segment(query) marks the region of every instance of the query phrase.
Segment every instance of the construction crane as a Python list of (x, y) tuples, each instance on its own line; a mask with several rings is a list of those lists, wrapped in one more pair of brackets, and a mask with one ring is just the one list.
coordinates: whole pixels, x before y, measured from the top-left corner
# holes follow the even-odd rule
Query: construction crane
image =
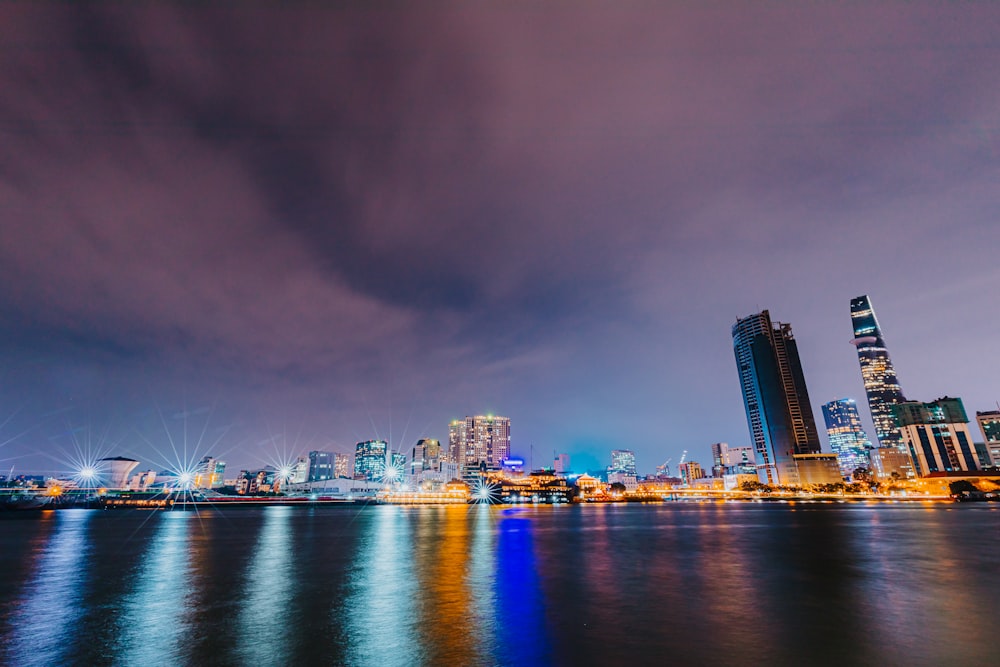
[(670, 469), (669, 465), (672, 461), (672, 457), (669, 457), (663, 464), (656, 467), (657, 476), (670, 477)]

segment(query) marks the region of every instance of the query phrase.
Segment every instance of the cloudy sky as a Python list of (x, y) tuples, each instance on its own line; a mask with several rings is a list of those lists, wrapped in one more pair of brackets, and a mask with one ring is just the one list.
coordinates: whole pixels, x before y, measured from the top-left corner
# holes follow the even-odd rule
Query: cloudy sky
[(0, 8), (0, 337), (0, 468), (61, 470), (82, 451), (131, 455), (154, 468), (208, 453), (224, 456), (234, 468), (259, 465), (319, 447), (348, 452), (357, 440), (380, 436), (407, 450), (419, 436), (446, 438), (449, 419), (486, 411), (511, 416), (514, 451), (546, 464), (554, 450), (571, 453), (575, 469), (607, 464), (612, 447), (633, 447), (644, 471), (683, 451), (706, 464), (710, 442), (749, 443), (729, 332), (734, 319), (764, 308), (795, 327), (816, 417), (825, 400), (864, 396), (850, 330), (849, 298), (871, 293), (906, 395), (919, 400), (961, 395), (970, 411), (993, 408), (1000, 397), (997, 333), (1000, 329), (1000, 8), (992, 2), (551, 2), (538, 3), (308, 3), (104, 3), (97, 8), (61, 3), (6, 2)]

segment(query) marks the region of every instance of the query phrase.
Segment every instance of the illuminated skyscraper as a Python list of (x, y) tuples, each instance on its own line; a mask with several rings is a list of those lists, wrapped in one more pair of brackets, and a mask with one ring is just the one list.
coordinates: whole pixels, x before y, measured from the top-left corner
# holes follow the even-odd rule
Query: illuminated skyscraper
[(857, 349), (861, 371), (877, 439), (881, 447), (903, 447), (900, 431), (893, 416), (892, 406), (906, 401), (900, 386), (892, 363), (887, 351), (882, 333), (869, 297), (862, 295), (851, 300), (850, 304), (854, 335), (852, 343)]
[(788, 323), (772, 323), (768, 310), (738, 320), (732, 327), (734, 350), (751, 438), (754, 446), (759, 477), (764, 483), (797, 483), (797, 470), (793, 455), (820, 453), (820, 444), (795, 339)]
[(924, 476), (934, 472), (973, 471), (979, 469), (971, 435), (968, 428), (968, 418), (961, 399), (945, 397), (929, 403), (911, 402), (900, 403), (893, 406), (893, 413), (901, 434), (904, 445), (909, 452), (917, 475)]
[(836, 454), (841, 476), (850, 477), (857, 468), (867, 467), (868, 461), (867, 450), (871, 447), (871, 443), (864, 432), (854, 399), (839, 399), (825, 404), (822, 408), (831, 450)]
[(383, 479), (386, 470), (388, 445), (386, 441), (380, 440), (370, 440), (357, 443), (354, 464), (354, 478), (363, 478), (369, 481), (379, 481)]
[(610, 472), (619, 472), (628, 475), (636, 475), (636, 464), (634, 452), (631, 450), (612, 450), (611, 455), (612, 463), (608, 470)]
[(449, 426), (449, 446), (450, 454), (467, 472), (476, 469), (499, 470), (503, 461), (510, 456), (510, 418), (491, 415), (480, 416), (468, 416), (464, 419), (451, 422)]

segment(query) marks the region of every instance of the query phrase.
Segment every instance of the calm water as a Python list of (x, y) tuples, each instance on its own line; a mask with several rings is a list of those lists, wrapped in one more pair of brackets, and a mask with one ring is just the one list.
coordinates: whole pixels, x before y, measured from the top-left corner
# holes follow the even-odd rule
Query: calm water
[(1000, 513), (995, 505), (781, 505), (681, 504), (527, 508), (475, 507), (262, 508), (208, 513), (71, 510), (0, 520), (0, 665), (248, 665), (307, 664), (354, 665), (710, 664), (757, 665), (897, 665), (1000, 664)]

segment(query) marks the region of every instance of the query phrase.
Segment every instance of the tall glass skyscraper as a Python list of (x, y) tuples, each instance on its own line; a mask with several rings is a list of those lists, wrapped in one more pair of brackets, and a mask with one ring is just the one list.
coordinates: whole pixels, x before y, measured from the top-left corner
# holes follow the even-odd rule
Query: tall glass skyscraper
[(893, 406), (906, 401), (901, 389), (892, 363), (887, 351), (882, 333), (869, 297), (862, 295), (851, 300), (850, 304), (854, 335), (852, 343), (857, 349), (861, 371), (877, 439), (881, 447), (894, 447), (905, 450), (899, 428), (893, 415)]
[(863, 429), (854, 399), (839, 399), (825, 404), (822, 408), (831, 449), (836, 455), (841, 474), (845, 477), (851, 476), (856, 469), (867, 466), (868, 462), (867, 451), (871, 444)]
[(354, 473), (356, 478), (362, 477), (370, 481), (377, 481), (383, 479), (386, 470), (387, 460), (388, 442), (381, 440), (370, 440), (357, 443), (354, 464)]
[(758, 475), (765, 483), (797, 483), (798, 477), (794, 454), (820, 454), (820, 443), (797, 348), (790, 324), (772, 323), (768, 310), (738, 320), (732, 327), (734, 350), (751, 438), (754, 445)]

